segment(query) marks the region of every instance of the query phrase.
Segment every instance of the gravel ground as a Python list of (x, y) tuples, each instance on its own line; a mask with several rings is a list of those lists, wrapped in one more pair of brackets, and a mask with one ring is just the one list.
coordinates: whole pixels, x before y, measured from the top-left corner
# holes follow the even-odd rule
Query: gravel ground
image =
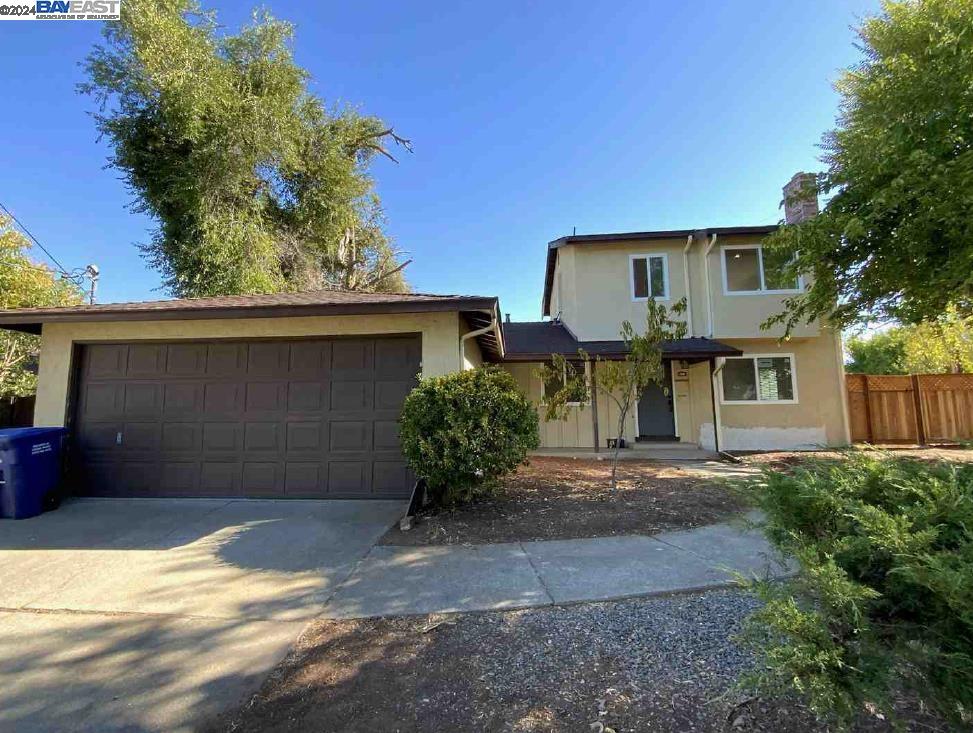
[[(752, 657), (732, 641), (742, 619), (756, 606), (756, 599), (740, 591), (726, 591), (498, 613), (316, 623), (250, 702), (205, 726), (204, 731), (403, 731), (498, 731), (521, 732), (544, 731), (767, 731), (793, 733), (825, 730), (796, 699), (756, 700), (733, 686), (737, 677), (754, 663)], [(935, 721), (904, 708), (909, 730), (939, 730)], [(860, 721), (859, 731), (891, 731), (887, 723), (871, 718)]]

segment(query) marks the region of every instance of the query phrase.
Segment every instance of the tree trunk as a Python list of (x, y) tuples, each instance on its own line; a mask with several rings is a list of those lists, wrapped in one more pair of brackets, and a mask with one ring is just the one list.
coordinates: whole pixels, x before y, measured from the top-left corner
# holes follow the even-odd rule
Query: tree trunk
[(617, 485), (616, 478), (621, 442), (625, 425), (625, 419), (627, 415), (628, 404), (620, 412), (616, 441), (612, 457), (612, 463), (610, 483), (610, 491), (614, 493)]

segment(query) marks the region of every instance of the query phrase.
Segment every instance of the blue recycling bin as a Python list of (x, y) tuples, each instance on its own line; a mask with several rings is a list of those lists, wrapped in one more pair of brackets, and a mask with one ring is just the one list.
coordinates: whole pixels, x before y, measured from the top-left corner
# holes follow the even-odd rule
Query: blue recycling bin
[(47, 498), (57, 496), (62, 479), (62, 453), (64, 440), (68, 430), (64, 428), (12, 428), (0, 430), (0, 518), (23, 519), (36, 516), (42, 513)]

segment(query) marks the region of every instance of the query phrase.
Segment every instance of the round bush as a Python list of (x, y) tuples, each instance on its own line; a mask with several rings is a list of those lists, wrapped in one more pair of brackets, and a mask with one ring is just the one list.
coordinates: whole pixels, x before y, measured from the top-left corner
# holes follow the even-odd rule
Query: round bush
[(482, 367), (475, 369), (422, 380), (406, 399), (401, 418), (401, 436), (403, 451), (413, 471), (426, 479), (432, 500), (443, 506), (472, 500), (480, 488), (515, 469), (524, 462), (528, 453), (539, 446), (538, 413), (521, 392), (510, 374), (496, 367)]

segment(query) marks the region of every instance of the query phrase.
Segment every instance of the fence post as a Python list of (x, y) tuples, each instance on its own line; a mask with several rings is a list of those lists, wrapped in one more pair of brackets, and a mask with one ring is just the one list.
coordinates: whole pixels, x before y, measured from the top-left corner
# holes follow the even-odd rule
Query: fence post
[(870, 398), (869, 379), (868, 375), (862, 375), (863, 388), (865, 412), (866, 430), (866, 442), (872, 444), (874, 440), (871, 410)]
[(917, 441), (919, 445), (926, 445), (926, 432), (924, 418), (922, 411), (922, 400), (918, 375), (912, 373), (911, 377), (917, 436)]

